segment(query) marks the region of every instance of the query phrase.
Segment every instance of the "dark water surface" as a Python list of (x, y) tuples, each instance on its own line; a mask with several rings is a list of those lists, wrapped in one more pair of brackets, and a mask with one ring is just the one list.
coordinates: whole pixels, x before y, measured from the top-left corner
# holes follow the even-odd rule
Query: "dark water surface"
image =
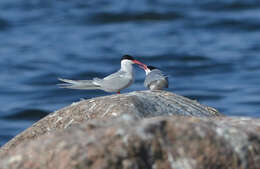
[[(32, 124), (49, 113), (77, 101), (81, 98), (90, 98), (109, 94), (101, 91), (80, 91), (60, 89), (56, 86), (58, 77), (77, 79), (90, 79), (97, 76), (101, 77), (116, 71), (119, 67), (120, 57), (124, 54), (132, 54), (142, 62), (159, 67), (169, 75), (170, 85), (170, 91), (195, 99), (204, 104), (215, 107), (227, 115), (260, 117), (260, 0), (203, 0), (198, 2), (194, 0), (146, 0), (142, 1), (136, 0), (130, 1), (112, 0), (108, 1), (100, 0), (75, 0), (71, 1), (59, 0), (0, 0), (0, 7), (0, 144), (1, 145)], [(144, 72), (136, 67), (136, 82), (124, 92), (139, 90), (144, 90), (143, 84)]]

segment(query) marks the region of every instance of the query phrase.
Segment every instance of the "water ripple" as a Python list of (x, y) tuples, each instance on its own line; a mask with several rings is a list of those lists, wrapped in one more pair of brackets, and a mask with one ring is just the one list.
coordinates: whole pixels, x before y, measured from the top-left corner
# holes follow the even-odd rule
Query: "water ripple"
[(6, 20), (0, 17), (0, 31), (3, 31), (7, 29), (11, 26), (9, 22)]
[(180, 14), (172, 12), (164, 13), (147, 12), (141, 13), (129, 13), (126, 12), (122, 13), (100, 13), (96, 14), (91, 17), (91, 21), (94, 23), (100, 23), (104, 24), (111, 23), (128, 22), (135, 21), (133, 22), (144, 21), (162, 21), (173, 20), (178, 19), (184, 17), (180, 15)]

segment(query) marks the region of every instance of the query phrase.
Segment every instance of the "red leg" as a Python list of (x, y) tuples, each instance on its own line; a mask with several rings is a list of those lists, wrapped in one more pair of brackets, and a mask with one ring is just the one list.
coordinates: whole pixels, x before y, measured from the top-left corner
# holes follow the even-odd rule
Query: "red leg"
[(118, 91), (117, 94), (120, 94), (120, 91)]

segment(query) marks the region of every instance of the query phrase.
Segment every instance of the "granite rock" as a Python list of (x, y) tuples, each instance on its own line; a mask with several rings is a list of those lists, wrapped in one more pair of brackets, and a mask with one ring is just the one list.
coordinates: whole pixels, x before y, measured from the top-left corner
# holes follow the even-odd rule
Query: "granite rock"
[(166, 116), (179, 115), (186, 116), (207, 117), (222, 116), (219, 112), (213, 108), (199, 104), (197, 101), (191, 100), (187, 98), (170, 92), (164, 91), (150, 91), (140, 91), (117, 95), (111, 95), (103, 97), (99, 97), (87, 100), (83, 100), (57, 111), (47, 116), (34, 124), (29, 128), (11, 140), (0, 149), (0, 156), (3, 155), (21, 143), (24, 142), (35, 139), (44, 134), (54, 131), (58, 129), (64, 129), (68, 127), (73, 124), (94, 119), (102, 119), (115, 118), (126, 114), (130, 114), (139, 119), (150, 117), (161, 116)]
[(172, 116), (165, 116), (149, 117), (141, 119), (133, 115), (128, 114), (112, 119), (99, 119), (88, 121), (84, 121), (80, 124), (74, 124), (67, 128), (54, 131), (41, 136), (33, 140), (24, 142), (18, 145), (0, 159), (0, 169), (72, 169), (106, 169), (108, 168), (119, 169), (204, 169), (208, 168), (213, 169), (259, 169), (260, 165), (260, 119), (256, 119), (236, 117), (214, 117), (210, 118), (202, 117)]

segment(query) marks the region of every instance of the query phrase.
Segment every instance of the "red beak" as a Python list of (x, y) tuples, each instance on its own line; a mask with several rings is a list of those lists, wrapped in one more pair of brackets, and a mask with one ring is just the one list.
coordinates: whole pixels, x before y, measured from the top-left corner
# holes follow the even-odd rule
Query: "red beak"
[(137, 60), (133, 60), (134, 63), (140, 65), (142, 67), (146, 67), (146, 65), (142, 63)]
[(145, 70), (149, 69), (148, 68), (147, 65), (143, 64), (144, 65), (138, 65), (139, 67)]

